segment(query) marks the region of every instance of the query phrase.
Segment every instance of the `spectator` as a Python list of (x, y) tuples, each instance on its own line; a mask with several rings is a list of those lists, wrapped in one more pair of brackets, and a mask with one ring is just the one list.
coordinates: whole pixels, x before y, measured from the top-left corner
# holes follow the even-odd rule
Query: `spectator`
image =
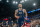
[(17, 27), (17, 26), (16, 22), (13, 27)]

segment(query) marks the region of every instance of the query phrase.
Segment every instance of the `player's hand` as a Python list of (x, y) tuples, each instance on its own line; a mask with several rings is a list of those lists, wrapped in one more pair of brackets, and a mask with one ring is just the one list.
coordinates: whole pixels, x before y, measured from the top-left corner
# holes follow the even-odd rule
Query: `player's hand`
[(16, 16), (17, 19), (19, 19), (19, 16)]
[(25, 18), (26, 21), (28, 18)]

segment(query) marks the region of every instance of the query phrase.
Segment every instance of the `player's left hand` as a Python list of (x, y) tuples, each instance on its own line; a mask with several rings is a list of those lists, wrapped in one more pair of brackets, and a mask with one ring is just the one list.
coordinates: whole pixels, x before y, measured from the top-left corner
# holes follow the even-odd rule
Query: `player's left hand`
[(25, 20), (28, 20), (28, 18), (25, 18)]

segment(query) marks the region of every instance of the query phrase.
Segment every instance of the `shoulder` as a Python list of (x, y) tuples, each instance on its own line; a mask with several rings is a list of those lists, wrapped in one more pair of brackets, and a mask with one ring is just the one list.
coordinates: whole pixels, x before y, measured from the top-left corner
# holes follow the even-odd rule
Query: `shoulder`
[(17, 9), (14, 11), (17, 12)]
[(26, 11), (26, 9), (23, 9), (23, 11)]
[(18, 9), (16, 9), (15, 12), (18, 12)]
[(14, 10), (17, 11), (17, 10), (18, 9)]

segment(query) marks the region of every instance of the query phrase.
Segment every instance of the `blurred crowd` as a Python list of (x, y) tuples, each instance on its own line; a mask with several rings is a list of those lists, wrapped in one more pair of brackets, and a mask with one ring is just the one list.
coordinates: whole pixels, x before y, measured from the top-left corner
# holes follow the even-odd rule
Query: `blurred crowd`
[[(18, 23), (15, 23), (13, 20), (9, 19), (8, 21), (7, 17), (5, 20), (4, 18), (2, 22), (0, 22), (0, 27), (18, 27)], [(35, 20), (31, 20), (31, 22), (29, 22), (30, 27), (40, 27), (40, 19), (33, 19)]]
[(31, 20), (31, 23), (30, 23), (32, 27), (40, 27), (40, 19), (35, 19), (37, 20)]

